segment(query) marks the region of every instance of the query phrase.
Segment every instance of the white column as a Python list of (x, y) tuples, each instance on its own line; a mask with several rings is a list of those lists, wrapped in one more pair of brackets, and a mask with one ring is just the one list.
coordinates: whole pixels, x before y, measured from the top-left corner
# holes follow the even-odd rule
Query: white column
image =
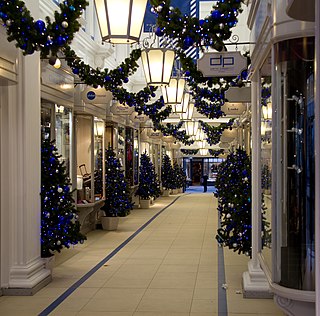
[[(3, 259), (1, 267), (1, 279), (4, 295), (31, 295), (51, 280), (50, 271), (44, 268), (44, 263), (40, 256), (40, 218), (41, 214), (40, 195), (41, 176), (40, 127), (40, 59), (39, 52), (25, 58), (20, 52), (17, 62), (18, 70), (18, 85), (8, 87), (8, 96), (6, 113), (7, 119), (5, 123), (7, 127), (6, 133), (1, 136), (8, 152), (1, 153), (2, 167), (7, 176), (7, 182), (5, 188), (2, 180), (2, 190), (5, 206), (1, 208), (1, 255)], [(38, 13), (38, 1), (28, 0), (27, 5), (36, 20)]]
[(316, 195), (315, 193), (315, 257), (316, 269), (315, 273), (316, 295), (316, 315), (320, 316), (320, 266), (319, 262), (320, 256), (320, 203), (320, 197), (318, 193), (320, 189), (320, 133), (320, 70), (319, 72), (320, 63), (320, 5), (319, 1), (315, 1), (315, 68), (315, 118), (314, 122), (315, 126), (315, 188)]
[(260, 133), (261, 125), (260, 121), (261, 116), (260, 95), (260, 87), (257, 73), (255, 73), (252, 78), (251, 83), (251, 105), (252, 117), (251, 121), (252, 137), (252, 198), (252, 258), (248, 264), (248, 271), (243, 273), (243, 297), (258, 298), (272, 297), (267, 280), (263, 271), (260, 266), (258, 258), (258, 254), (261, 248), (261, 182), (260, 168), (261, 152), (261, 140)]

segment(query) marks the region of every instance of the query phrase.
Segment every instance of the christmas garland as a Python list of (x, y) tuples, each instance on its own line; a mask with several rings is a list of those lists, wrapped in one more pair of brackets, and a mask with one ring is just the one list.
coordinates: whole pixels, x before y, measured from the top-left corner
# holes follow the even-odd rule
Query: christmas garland
[(88, 4), (87, 0), (70, 0), (64, 1), (59, 4), (60, 12), (54, 11), (54, 20), (52, 23), (50, 17), (46, 17), (46, 22), (39, 20), (35, 21), (26, 7), (24, 2), (19, 0), (12, 0), (8, 1), (0, 0), (0, 16), (6, 28), (9, 42), (15, 41), (17, 46), (22, 50), (24, 55), (32, 54), (36, 51), (40, 51), (42, 59), (46, 57), (50, 54), (55, 55), (63, 47), (72, 42), (74, 35), (80, 28), (80, 23), (76, 20), (80, 18), (83, 11)]
[(199, 149), (181, 149), (179, 150), (183, 153), (182, 154), (190, 156), (192, 155), (196, 155), (198, 153)]
[(212, 149), (210, 149), (208, 150), (210, 155), (214, 157), (218, 157), (220, 155), (224, 154), (224, 149), (220, 149), (216, 150)]
[(209, 125), (209, 124), (200, 120), (201, 121), (199, 121), (203, 129), (207, 136), (206, 141), (207, 141), (209, 145), (213, 145), (219, 143), (222, 133), (224, 130), (229, 128), (231, 131), (234, 120), (235, 119), (232, 119), (228, 121), (230, 122), (224, 123), (222, 123), (218, 126), (217, 127)]
[[(160, 111), (164, 104), (162, 98), (151, 104), (147, 104), (155, 94), (156, 87), (148, 86), (136, 93), (130, 93), (121, 86), (129, 81), (128, 77), (134, 73), (138, 67), (137, 61), (142, 53), (140, 49), (133, 50), (128, 58), (112, 71), (107, 70), (94, 69), (82, 61), (69, 46), (75, 34), (81, 26), (77, 20), (81, 15), (82, 11), (88, 4), (85, 0), (67, 0), (59, 4), (60, 12), (55, 11), (53, 23), (48, 16), (45, 22), (39, 19), (35, 22), (23, 1), (13, 0), (9, 2), (0, 0), (0, 16), (7, 30), (8, 41), (16, 41), (16, 46), (20, 48), (24, 54), (31, 54), (35, 51), (41, 51), (41, 57), (45, 58), (49, 55), (55, 56), (60, 50), (64, 53), (67, 62), (74, 74), (78, 75), (83, 82), (94, 87), (102, 86), (113, 93), (114, 97), (121, 103), (134, 107), (139, 114), (143, 113), (149, 116), (157, 127), (165, 134), (174, 136), (185, 144), (193, 143), (185, 133), (172, 125), (163, 126), (160, 122), (170, 114), (169, 108)], [(231, 37), (230, 29), (237, 23), (237, 16), (241, 9), (241, 0), (221, 0), (214, 6), (208, 18), (199, 21), (196, 17), (183, 16), (179, 10), (170, 6), (170, 1), (150, 0), (154, 11), (157, 15), (158, 28), (156, 32), (158, 36), (166, 35), (167, 37), (176, 39), (175, 49), (181, 62), (195, 101), (195, 106), (199, 112), (212, 119), (225, 115), (221, 109), (224, 102), (224, 92), (229, 86), (235, 84), (235, 79), (204, 78), (201, 72), (197, 70), (193, 60), (185, 55), (184, 50), (193, 45), (201, 48), (206, 47), (211, 47), (219, 51), (224, 48), (223, 41)], [(206, 127), (209, 132), (209, 138), (215, 140), (221, 137), (218, 129)]]

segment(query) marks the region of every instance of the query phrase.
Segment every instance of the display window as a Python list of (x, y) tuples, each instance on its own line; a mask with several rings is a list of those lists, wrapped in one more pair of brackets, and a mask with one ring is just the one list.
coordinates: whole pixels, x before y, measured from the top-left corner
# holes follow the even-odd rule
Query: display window
[(136, 129), (135, 128), (133, 132), (134, 134), (134, 144), (133, 148), (134, 152), (133, 159), (133, 165), (134, 181), (134, 185), (138, 185), (139, 181), (139, 131)]
[(92, 145), (94, 140), (93, 133), (93, 117), (88, 115), (76, 115), (76, 132), (77, 150), (76, 148), (77, 156), (77, 187), (78, 193), (77, 202), (81, 204), (92, 203), (94, 200), (94, 192), (92, 191), (94, 170), (92, 165), (93, 155), (94, 154)]
[(126, 136), (125, 127), (121, 125), (120, 124), (117, 128), (117, 155), (120, 163), (123, 168), (125, 168), (125, 142)]
[(271, 90), (272, 86), (271, 73), (271, 53), (264, 62), (260, 72), (261, 76), (260, 81), (260, 91), (259, 95), (260, 97), (261, 115), (260, 119), (261, 129), (261, 181), (262, 203), (262, 209), (264, 224), (264, 232), (262, 242), (262, 253), (269, 270), (272, 271), (272, 261), (271, 244), (272, 232), (271, 228), (272, 222), (272, 193), (271, 189), (272, 171), (272, 99)]
[(104, 195), (104, 176), (103, 178), (104, 170), (104, 151), (105, 153), (104, 146), (104, 140), (105, 124), (103, 120), (94, 117), (94, 201), (98, 201), (102, 199)]
[(276, 86), (277, 92), (276, 96), (279, 133), (277, 135), (279, 143), (277, 147), (279, 151), (277, 162), (277, 191), (279, 195), (277, 207), (277, 252), (277, 280), (282, 286), (302, 290), (315, 291), (315, 205), (314, 127), (314, 37), (298, 38), (278, 43), (275, 47), (276, 75)]
[(125, 172), (126, 178), (130, 186), (134, 186), (134, 137), (133, 132), (134, 132), (133, 128), (127, 127), (126, 126), (125, 133)]

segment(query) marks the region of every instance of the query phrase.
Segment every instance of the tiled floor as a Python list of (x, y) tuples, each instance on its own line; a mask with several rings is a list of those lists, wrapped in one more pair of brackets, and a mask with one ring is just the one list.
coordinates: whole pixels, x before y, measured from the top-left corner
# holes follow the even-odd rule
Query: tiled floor
[[(211, 193), (193, 193), (182, 196), (163, 212), (95, 273), (52, 311), (49, 315), (70, 316), (78, 315), (83, 316), (202, 316), (227, 316), (219, 311), (218, 306), (224, 302), (218, 302), (218, 291), (222, 288), (218, 281), (218, 250), (215, 238), (217, 223), (216, 200)], [(159, 198), (151, 209), (134, 209), (131, 215), (121, 220), (118, 230), (114, 232), (107, 232), (99, 230), (89, 233), (87, 242), (56, 256), (56, 265), (51, 283), (32, 297), (0, 297), (0, 316), (22, 316), (37, 315), (49, 305), (60, 295), (117, 247), (153, 216), (176, 198), (177, 196)], [(237, 293), (241, 288), (241, 273), (247, 270), (247, 258), (236, 254), (226, 249), (224, 253), (227, 289), (225, 291), (229, 316), (242, 315), (277, 316), (283, 315), (271, 300), (243, 299), (242, 295)]]

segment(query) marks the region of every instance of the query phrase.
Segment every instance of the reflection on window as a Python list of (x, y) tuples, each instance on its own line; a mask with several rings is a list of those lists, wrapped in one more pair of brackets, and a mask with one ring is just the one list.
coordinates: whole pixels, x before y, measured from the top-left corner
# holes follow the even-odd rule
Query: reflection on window
[(137, 185), (139, 182), (139, 141), (138, 137), (139, 133), (138, 130), (134, 130), (134, 185)]
[(126, 159), (125, 164), (126, 168), (125, 170), (126, 178), (128, 181), (130, 186), (133, 186), (134, 182), (133, 177), (133, 171), (134, 163), (133, 165), (134, 154), (133, 149), (134, 151), (133, 144), (133, 129), (129, 127), (127, 127), (125, 133), (125, 145)]
[(94, 122), (94, 200), (96, 201), (101, 200), (104, 194), (103, 175), (103, 160), (104, 162), (103, 155), (104, 151), (103, 147), (104, 127), (104, 121), (96, 119), (95, 117)]
[(55, 104), (55, 132), (56, 146), (60, 155), (62, 156), (61, 158), (65, 163), (66, 168), (66, 172), (71, 176), (70, 164), (71, 156), (71, 142), (72, 120), (72, 110), (60, 105)]
[(281, 153), (282, 181), (282, 208), (277, 215), (280, 219), (280, 244), (281, 256), (278, 260), (281, 267), (280, 284), (287, 287), (305, 290), (315, 290), (314, 268), (315, 264), (315, 246), (314, 207), (315, 194), (314, 187), (314, 66), (314, 38), (301, 38), (278, 43), (276, 53), (278, 90), (282, 126), (281, 137), (282, 149)]
[(271, 178), (272, 170), (272, 108), (271, 89), (272, 85), (271, 78), (271, 56), (269, 55), (265, 61), (261, 70), (261, 87), (260, 85), (261, 97), (260, 101), (261, 109), (261, 181), (262, 203), (262, 209), (264, 220), (264, 225), (263, 229), (264, 233), (262, 236), (262, 251), (264, 259), (270, 271), (272, 271), (272, 263), (271, 240), (272, 234), (271, 230), (272, 212)]
[(92, 120), (93, 122), (92, 116), (78, 115), (76, 120), (77, 158), (77, 179), (78, 199), (78, 203), (86, 203), (93, 202), (92, 196), (91, 179), (92, 172), (91, 168), (92, 143)]
[(46, 140), (50, 140), (51, 138), (51, 121), (52, 113), (51, 106), (46, 106), (43, 104), (42, 103), (41, 112), (41, 137)]

